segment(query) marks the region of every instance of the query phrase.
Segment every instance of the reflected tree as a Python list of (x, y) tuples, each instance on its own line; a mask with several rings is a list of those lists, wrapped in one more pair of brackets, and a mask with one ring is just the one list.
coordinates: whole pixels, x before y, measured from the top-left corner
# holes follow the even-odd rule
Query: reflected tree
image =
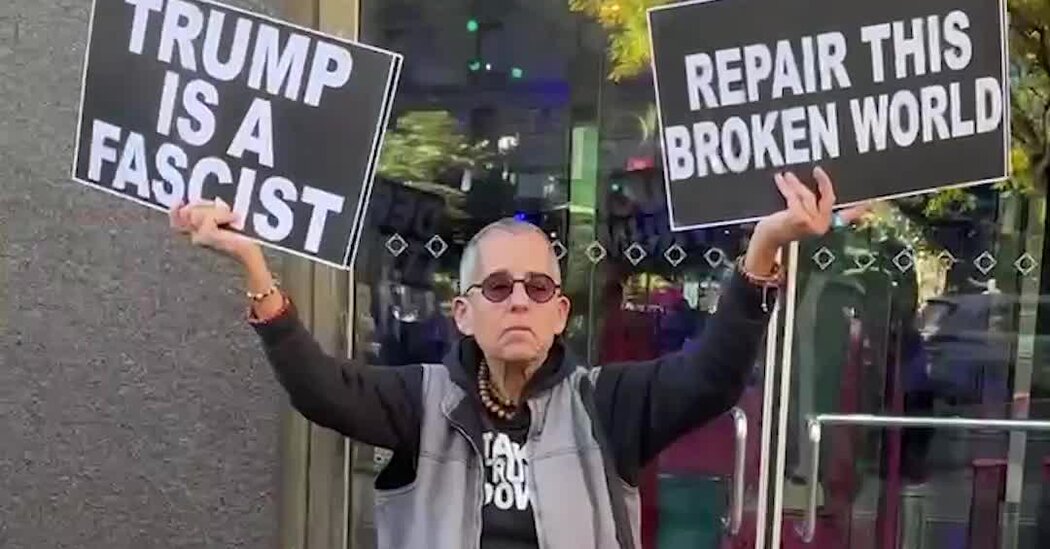
[(435, 110), (431, 111), (411, 111), (399, 116), (394, 128), (386, 133), (377, 171), (379, 176), (412, 188), (438, 195), (446, 201), (448, 217), (459, 219), (467, 217), (462, 210), (466, 192), (457, 187), (441, 183), (442, 179), (466, 172), (475, 172), (490, 168), (491, 156), (488, 141), (471, 142), (459, 129), (457, 119), (447, 111)]
[(378, 169), (380, 175), (396, 181), (433, 182), (451, 169), (478, 169), (487, 158), (488, 141), (472, 143), (459, 131), (457, 120), (447, 111), (412, 111), (399, 116), (394, 128), (386, 134)]

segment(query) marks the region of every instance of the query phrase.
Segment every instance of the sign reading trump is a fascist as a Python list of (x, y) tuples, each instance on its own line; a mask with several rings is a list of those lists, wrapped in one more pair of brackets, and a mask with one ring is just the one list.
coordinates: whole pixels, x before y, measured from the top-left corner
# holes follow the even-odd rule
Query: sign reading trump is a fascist
[(784, 202), (772, 181), (774, 173), (792, 170), (806, 181), (814, 165), (821, 165), (835, 181), (838, 204), (847, 205), (871, 199), (906, 196), (954, 186), (975, 185), (1007, 177), (1009, 144), (1005, 17), (1004, 0), (889, 0), (869, 2), (830, 0), (703, 0), (653, 8), (649, 14), (665, 180), (672, 229), (681, 230), (754, 220), (783, 208)]
[(361, 230), (378, 156), (401, 65), (400, 55), (211, 2), (194, 0), (95, 0), (90, 26), (73, 176), (81, 183), (152, 208), (165, 210), (177, 203), (222, 199), (240, 216), (234, 228), (262, 244), (343, 269), (351, 266)]

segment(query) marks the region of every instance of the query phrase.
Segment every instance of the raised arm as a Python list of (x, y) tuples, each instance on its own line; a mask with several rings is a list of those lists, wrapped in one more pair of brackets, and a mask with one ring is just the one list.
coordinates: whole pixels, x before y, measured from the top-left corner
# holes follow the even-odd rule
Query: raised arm
[[(684, 434), (726, 411), (737, 402), (758, 355), (772, 305), (781, 284), (775, 257), (782, 247), (803, 237), (824, 234), (831, 227), (835, 199), (831, 181), (818, 167), (814, 172), (820, 193), (819, 199), (792, 174), (777, 174), (775, 182), (787, 201), (787, 208), (764, 219), (756, 226), (746, 254), (720, 298), (717, 312), (701, 335), (698, 346), (649, 361), (606, 365), (599, 372), (595, 390), (595, 404), (602, 423), (612, 443), (620, 474), (626, 481), (635, 482), (639, 470), (650, 460)], [(841, 221), (851, 221), (861, 210), (851, 210), (840, 215)]]
[(418, 446), (421, 399), (422, 371), (420, 367), (377, 367), (360, 364), (327, 354), (300, 321), (293, 303), (277, 290), (259, 245), (222, 226), (236, 221), (236, 217), (225, 204), (208, 202), (189, 206), (178, 206), (171, 211), (171, 225), (180, 232), (190, 235), (194, 244), (212, 249), (234, 258), (244, 269), (251, 305), (250, 321), (263, 342), (265, 352), (293, 406), (312, 422), (335, 430), (352, 439), (371, 445), (408, 452)]
[(418, 444), (420, 421), (422, 371), (420, 366), (377, 367), (331, 356), (322, 349), (296, 316), (294, 306), (290, 306), (276, 317), (266, 322), (253, 324), (263, 343), (265, 351), (279, 381), (288, 394), (293, 407), (314, 423), (333, 429), (352, 439), (372, 445), (402, 451), (415, 449)]
[(595, 388), (595, 405), (614, 448), (618, 469), (623, 479), (633, 482), (641, 468), (660, 452), (684, 434), (726, 411), (738, 401), (757, 357), (768, 318), (762, 307), (763, 299), (776, 299), (748, 283), (739, 273), (735, 273), (719, 300), (718, 310), (701, 334), (698, 344), (651, 361), (609, 364), (602, 367)]

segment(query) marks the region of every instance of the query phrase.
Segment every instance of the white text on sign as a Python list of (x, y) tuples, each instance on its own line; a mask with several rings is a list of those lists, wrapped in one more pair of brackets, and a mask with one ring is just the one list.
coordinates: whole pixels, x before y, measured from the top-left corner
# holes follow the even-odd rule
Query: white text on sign
[[(174, 64), (177, 56), (179, 67), (190, 72), (202, 72), (218, 81), (233, 81), (247, 72), (247, 83), (250, 88), (317, 107), (320, 103), (324, 89), (341, 87), (349, 81), (353, 65), (352, 53), (338, 44), (312, 38), (304, 34), (290, 33), (282, 49), (280, 45), (281, 32), (275, 26), (254, 22), (245, 16), (237, 19), (234, 35), (223, 40), (226, 12), (216, 9), (205, 10), (194, 4), (180, 0), (124, 0), (136, 8), (128, 48), (132, 53), (144, 55), (145, 39), (150, 24), (162, 25), (157, 51), (150, 53), (163, 63)], [(220, 60), (220, 43), (232, 44), (228, 51), (223, 53), (226, 59)], [(249, 43), (253, 46), (250, 59), (248, 55)], [(305, 73), (309, 58), (309, 74)]]
[[(730, 116), (720, 123), (709, 120), (665, 127), (664, 139), (669, 178), (673, 181), (820, 161), (843, 154), (841, 128), (852, 130), (856, 152), (861, 154), (986, 133), (999, 129), (1005, 117), (1001, 81), (996, 77), (988, 76), (965, 81), (919, 86), (848, 100), (848, 108), (826, 101), (744, 116)], [(692, 111), (720, 109), (759, 101), (850, 89), (858, 76), (879, 83), (966, 69), (972, 58), (969, 15), (957, 9), (944, 14), (869, 25), (859, 28), (859, 41), (871, 56), (871, 75), (851, 75), (846, 67), (849, 39), (840, 31), (801, 37), (798, 41), (780, 40), (773, 46), (761, 43), (687, 55), (683, 59), (687, 95)], [(839, 125), (848, 116), (849, 123)]]

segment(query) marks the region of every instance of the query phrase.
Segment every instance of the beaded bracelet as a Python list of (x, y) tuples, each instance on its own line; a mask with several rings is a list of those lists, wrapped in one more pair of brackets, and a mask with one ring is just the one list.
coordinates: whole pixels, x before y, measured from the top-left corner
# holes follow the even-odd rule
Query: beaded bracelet
[(276, 311), (265, 317), (258, 317), (255, 313), (254, 308), (249, 306), (247, 310), (246, 317), (250, 324), (266, 324), (277, 318), (282, 316), (290, 310), (293, 305), (290, 298), (286, 295), (282, 295), (282, 306)]
[(744, 263), (744, 256), (740, 256), (736, 263), (737, 270), (744, 279), (749, 283), (762, 288), (762, 308), (763, 312), (769, 312), (769, 295), (772, 290), (778, 290), (784, 286), (784, 276), (779, 263), (774, 263), (773, 272), (768, 275), (759, 275), (752, 273), (745, 268)]
[(255, 293), (248, 291), (245, 292), (247, 298), (253, 302), (257, 302), (261, 301), (266, 298), (275, 293), (279, 290), (279, 283), (275, 278), (273, 284), (265, 292)]
[(783, 283), (783, 275), (779, 263), (773, 263), (773, 272), (768, 275), (758, 275), (748, 271), (745, 267), (745, 258), (742, 254), (737, 261), (737, 269), (745, 279), (752, 284), (760, 286), (773, 286), (780, 287)]

